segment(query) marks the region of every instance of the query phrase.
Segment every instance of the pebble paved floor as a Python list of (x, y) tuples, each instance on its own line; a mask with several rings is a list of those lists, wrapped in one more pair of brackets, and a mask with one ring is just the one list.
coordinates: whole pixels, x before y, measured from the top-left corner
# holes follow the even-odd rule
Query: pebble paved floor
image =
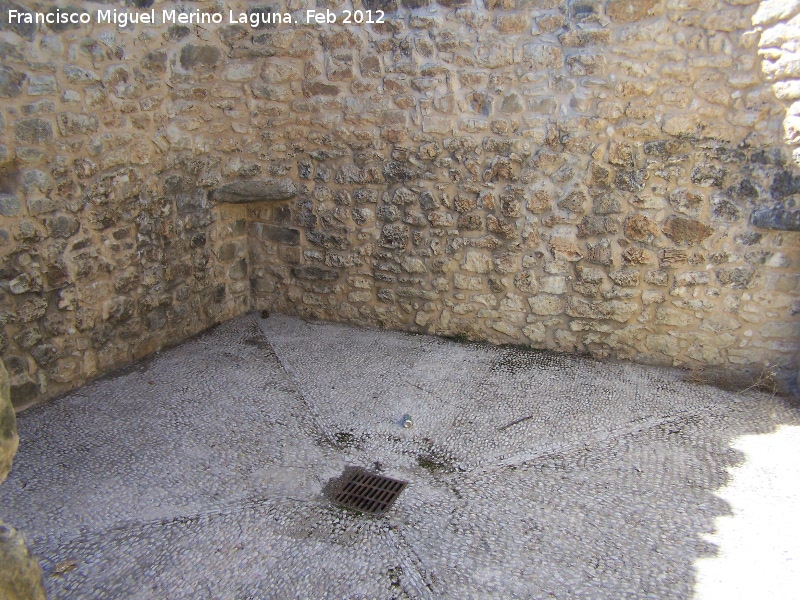
[[(274, 316), (247, 315), (50, 403), (27, 410), (19, 416), (21, 447), (9, 480), (0, 487), (0, 518), (23, 530), (42, 565), (50, 598), (234, 599), (287, 598), (692, 598), (697, 589), (698, 563), (714, 558), (721, 550), (708, 540), (718, 518), (732, 516), (730, 505), (717, 494), (746, 457), (733, 446), (739, 437), (800, 426), (800, 411), (790, 400), (754, 392), (733, 393), (685, 382), (685, 372), (438, 339)], [(322, 491), (351, 464), (410, 482), (394, 506), (380, 519), (333, 506)], [(790, 548), (784, 558), (797, 566), (800, 555)], [(412, 416), (414, 428), (400, 427), (404, 413)]]

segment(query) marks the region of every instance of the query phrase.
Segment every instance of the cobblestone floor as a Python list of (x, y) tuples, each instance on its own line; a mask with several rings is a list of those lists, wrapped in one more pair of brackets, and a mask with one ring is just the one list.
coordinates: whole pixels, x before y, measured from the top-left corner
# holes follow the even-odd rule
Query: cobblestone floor
[[(718, 517), (737, 517), (718, 493), (746, 456), (734, 447), (738, 437), (800, 426), (800, 411), (788, 400), (754, 392), (736, 394), (685, 382), (684, 372), (388, 332), (275, 316), (248, 315), (55, 401), (19, 414), (21, 446), (10, 478), (0, 489), (0, 517), (24, 531), (42, 564), (51, 598), (231, 598), (691, 598), (695, 594), (698, 562), (713, 560), (720, 550), (709, 540)], [(332, 506), (322, 489), (352, 464), (410, 482), (392, 509), (380, 520)], [(784, 551), (787, 564), (800, 561), (800, 548)], [(412, 416), (414, 428), (401, 428), (404, 413)]]

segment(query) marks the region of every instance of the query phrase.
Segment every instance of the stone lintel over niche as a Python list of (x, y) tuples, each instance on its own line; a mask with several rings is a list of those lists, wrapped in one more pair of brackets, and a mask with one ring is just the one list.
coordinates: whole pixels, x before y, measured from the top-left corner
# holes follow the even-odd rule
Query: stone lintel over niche
[(293, 181), (287, 178), (269, 178), (257, 180), (242, 180), (221, 186), (210, 193), (210, 198), (217, 203), (248, 203), (266, 201), (280, 201), (290, 199), (297, 195), (297, 189)]

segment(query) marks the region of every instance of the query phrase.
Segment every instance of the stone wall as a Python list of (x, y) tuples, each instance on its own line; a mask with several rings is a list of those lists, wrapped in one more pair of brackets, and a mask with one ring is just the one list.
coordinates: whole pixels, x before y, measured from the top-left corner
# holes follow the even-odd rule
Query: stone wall
[[(39, 398), (50, 397), (249, 309), (245, 214), (239, 207), (219, 208), (210, 203), (207, 192), (232, 173), (266, 170), (266, 164), (240, 158), (244, 141), (232, 128), (227, 98), (237, 92), (223, 83), (214, 67), (222, 61), (222, 51), (205, 43), (187, 27), (131, 27), (122, 30), (111, 25), (42, 26), (8, 23), (7, 10), (36, 8), (3, 2), (0, 13), (0, 199), (0, 351), (11, 376), (11, 396), (17, 408)], [(104, 6), (86, 3), (87, 11)]]
[[(356, 0), (357, 8), (386, 12), (384, 24), (341, 24), (347, 4), (326, 1), (317, 10), (338, 13), (336, 25), (308, 24), (305, 0), (254, 6), (237, 1), (151, 7), (221, 12), (220, 25), (29, 25), (9, 23), (6, 11), (37, 8), (4, 2), (0, 10), (0, 353), (11, 375), (16, 406), (60, 392), (254, 307), (320, 318), (643, 361), (754, 374), (775, 364), (786, 378), (797, 367), (799, 294), (800, 173), (792, 162), (796, 114), (797, 2), (734, 0), (454, 0)], [(292, 13), (293, 24), (228, 24), (228, 11)], [(73, 3), (92, 12), (112, 5)]]
[[(307, 316), (423, 332), (757, 376), (766, 366), (790, 380), (797, 361), (800, 306), (797, 197), (800, 179), (781, 131), (786, 108), (777, 99), (795, 98), (767, 81), (796, 75), (798, 6), (745, 0), (612, 0), (608, 2), (543, 0), (499, 0), (484, 7), (458, 1), (409, 10), (388, 0), (382, 7), (393, 11), (390, 23), (377, 27), (267, 33), (256, 45), (242, 39), (231, 55), (264, 49), (270, 57), (250, 91), (273, 107), (274, 162), (301, 183), (297, 200), (249, 209), (255, 304)], [(780, 59), (766, 36), (784, 43)]]

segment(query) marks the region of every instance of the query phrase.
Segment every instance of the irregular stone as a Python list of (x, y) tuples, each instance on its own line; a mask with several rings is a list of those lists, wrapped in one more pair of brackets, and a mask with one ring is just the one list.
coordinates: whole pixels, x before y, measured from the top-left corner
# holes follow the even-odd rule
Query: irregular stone
[(337, 279), (341, 273), (338, 270), (313, 266), (305, 266), (303, 267), (296, 267), (292, 268), (292, 275), (299, 278), (305, 279), (332, 281)]
[(637, 246), (631, 245), (622, 252), (622, 260), (623, 264), (642, 265), (653, 264), (656, 262), (653, 254)]
[(528, 325), (522, 329), (523, 334), (527, 337), (534, 343), (544, 343), (546, 340), (546, 330), (543, 324), (539, 323), (533, 323)]
[(680, 273), (675, 276), (673, 287), (705, 285), (711, 282), (709, 273), (704, 271), (692, 271), (688, 272)]
[(488, 273), (492, 270), (493, 264), (491, 255), (481, 251), (471, 250), (465, 253), (461, 266), (464, 270), (477, 273)]
[[(2, 360), (0, 360), (0, 483), (5, 480), (12, 467), (13, 457), (17, 450), (19, 443), (19, 439), (17, 433), (15, 412), (11, 402), (10, 393), (10, 379)], [(0, 587), (3, 581), (2, 575), (0, 575)]]
[(296, 229), (259, 223), (258, 223), (255, 231), (259, 238), (271, 241), (295, 246), (299, 245), (300, 239), (300, 232)]
[(577, 213), (584, 213), (586, 209), (586, 204), (588, 199), (585, 193), (581, 190), (573, 190), (557, 203), (559, 207)]
[(789, 196), (800, 193), (800, 175), (796, 175), (790, 171), (786, 170), (780, 170), (774, 177), (770, 187), (770, 194), (774, 200), (781, 200)]
[(67, 136), (77, 134), (84, 134), (96, 132), (99, 126), (99, 122), (97, 116), (65, 112), (58, 115), (57, 120), (58, 126), (62, 136)]
[(717, 341), (704, 335), (704, 338), (695, 340), (686, 352), (686, 356), (707, 365), (717, 365), (722, 364), (724, 360), (717, 345)]
[(662, 225), (662, 232), (670, 239), (677, 243), (687, 243), (692, 244), (701, 242), (709, 237), (713, 234), (713, 229), (709, 226), (693, 219), (674, 216), (669, 216)]
[(612, 164), (630, 169), (633, 169), (635, 165), (633, 151), (629, 144), (620, 142), (613, 139), (609, 144), (608, 157), (608, 161)]
[(48, 120), (37, 118), (25, 119), (20, 120), (15, 123), (15, 140), (20, 143), (45, 144), (52, 142), (54, 133), (52, 122)]
[(89, 71), (75, 65), (64, 65), (63, 71), (69, 83), (82, 84), (96, 82), (100, 81), (100, 77), (92, 71)]
[(744, 267), (721, 268), (715, 270), (715, 274), (718, 281), (721, 285), (729, 286), (735, 289), (740, 289), (747, 288), (752, 281), (756, 273), (755, 267), (750, 266), (742, 266)]
[(658, 307), (656, 309), (654, 322), (658, 325), (667, 325), (681, 328), (686, 327), (693, 321), (689, 314), (667, 307)]
[(670, 193), (667, 199), (676, 211), (692, 216), (698, 216), (706, 199), (700, 194), (686, 189), (678, 189)]
[(188, 70), (196, 68), (207, 68), (216, 66), (220, 61), (222, 54), (219, 48), (209, 45), (201, 45), (187, 44), (181, 49), (179, 61), (181, 66), (184, 70)]
[(758, 208), (752, 212), (750, 220), (753, 226), (765, 229), (793, 231), (800, 231), (800, 209), (792, 210), (779, 205), (778, 206)]
[(306, 97), (321, 96), (337, 96), (341, 91), (338, 86), (318, 81), (309, 81), (307, 80), (302, 82), (302, 89), (303, 93)]
[(624, 233), (627, 238), (634, 241), (649, 243), (657, 236), (659, 232), (657, 224), (646, 216), (638, 213), (631, 213), (625, 220), (623, 226)]
[(614, 21), (621, 23), (629, 23), (641, 20), (661, 13), (663, 6), (663, 0), (609, 0), (606, 9), (606, 15)]
[(9, 282), (9, 290), (11, 293), (16, 295), (31, 292), (40, 292), (42, 289), (42, 283), (41, 276), (37, 273), (22, 273)]
[(605, 73), (607, 62), (605, 56), (601, 54), (579, 54), (570, 56), (566, 60), (567, 70), (574, 76), (599, 75)]
[(552, 316), (564, 313), (564, 301), (563, 297), (546, 294), (539, 294), (528, 298), (530, 309), (533, 314), (541, 316)]
[(585, 215), (578, 225), (578, 237), (589, 237), (609, 233), (613, 234), (619, 231), (619, 221), (613, 217), (589, 215)]
[(143, 69), (155, 73), (162, 73), (166, 72), (168, 56), (166, 52), (162, 50), (156, 50), (145, 54), (140, 63)]
[(279, 201), (294, 198), (297, 194), (297, 189), (293, 181), (287, 178), (274, 179), (274, 178), (255, 180), (243, 180), (224, 185), (210, 192), (209, 196), (211, 200), (220, 203), (246, 203), (266, 201)]
[(23, 85), (27, 78), (26, 74), (11, 67), (6, 65), (0, 65), (0, 97), (7, 98), (14, 98), (18, 96), (22, 93)]
[(553, 69), (560, 68), (563, 64), (563, 52), (558, 46), (547, 44), (538, 44), (532, 43), (523, 45), (523, 59), (530, 70), (534, 71), (546, 69)]
[(645, 343), (648, 349), (657, 352), (661, 352), (668, 356), (677, 356), (680, 350), (679, 343), (677, 338), (667, 334), (654, 334), (652, 335), (648, 335), (645, 339)]
[(567, 299), (565, 309), (566, 314), (573, 317), (592, 319), (610, 319), (621, 323), (627, 321), (639, 308), (638, 304), (631, 302), (626, 302), (618, 300), (600, 301), (588, 301), (572, 296)]
[(653, 285), (662, 286), (666, 286), (668, 283), (668, 273), (664, 271), (651, 269), (645, 272), (644, 279), (646, 283)]
[(692, 182), (701, 187), (722, 187), (724, 184), (724, 180), (727, 174), (727, 170), (722, 167), (717, 167), (713, 165), (698, 165), (693, 168), (691, 175)]
[(653, 290), (644, 290), (642, 293), (642, 303), (646, 306), (653, 304), (657, 304), (665, 302), (665, 297), (663, 293), (659, 291)]
[(620, 201), (613, 194), (607, 193), (593, 199), (593, 212), (598, 215), (616, 214), (621, 212), (622, 208)]
[(504, 97), (500, 107), (500, 111), (507, 114), (514, 114), (523, 112), (525, 109), (522, 99), (518, 94), (512, 92)]
[(407, 247), (409, 239), (409, 229), (407, 226), (395, 225), (387, 225), (382, 228), (380, 243), (382, 247), (403, 249)]
[(42, 583), (42, 570), (35, 558), (31, 556), (24, 539), (21, 533), (0, 520), (0, 598), (7, 600), (45, 600), (45, 594)]
[(516, 234), (513, 225), (512, 225), (504, 220), (498, 219), (493, 215), (489, 215), (487, 218), (487, 229), (490, 233), (494, 233), (506, 239), (512, 239)]
[(51, 75), (33, 75), (28, 80), (27, 93), (32, 96), (47, 95), (52, 95), (56, 93), (57, 87), (55, 78)]
[(564, 47), (573, 48), (584, 47), (592, 45), (608, 43), (611, 38), (611, 33), (609, 29), (573, 29), (559, 36), (559, 40)]
[(21, 201), (17, 196), (8, 194), (0, 194), (0, 215), (8, 217), (18, 216), (22, 207)]
[(688, 253), (684, 250), (677, 248), (665, 248), (659, 254), (659, 264), (663, 267), (669, 267), (677, 264), (681, 264), (685, 263), (688, 257)]
[(609, 239), (601, 239), (598, 243), (594, 244), (589, 243), (587, 250), (587, 259), (591, 262), (596, 264), (607, 265), (612, 264), (612, 252)]
[(712, 220), (717, 221), (734, 221), (740, 219), (743, 210), (730, 198), (723, 194), (716, 194), (712, 196), (710, 205)]
[(530, 270), (526, 270), (515, 275), (514, 280), (514, 284), (517, 289), (525, 293), (532, 294), (538, 293), (538, 284), (534, 273)]
[(641, 192), (644, 188), (645, 170), (617, 170), (614, 177), (614, 184), (618, 189), (630, 192)]
[(623, 269), (609, 272), (609, 277), (618, 285), (622, 287), (635, 287), (639, 285), (639, 271), (635, 269)]
[(698, 136), (701, 130), (701, 122), (700, 117), (694, 114), (690, 114), (686, 115), (682, 114), (671, 117), (666, 120), (662, 128), (665, 133), (680, 138), (692, 138)]
[(401, 266), (405, 272), (416, 274), (422, 274), (428, 272), (424, 262), (420, 258), (408, 256), (404, 256), (401, 260)]
[(454, 273), (454, 286), (456, 289), (465, 290), (479, 291), (483, 289), (483, 281), (481, 277), (477, 276), (468, 276), (458, 273)]
[(482, 217), (477, 214), (467, 214), (459, 216), (457, 227), (465, 231), (475, 231), (482, 230), (484, 225)]
[(455, 223), (455, 217), (451, 213), (435, 211), (428, 214), (428, 219), (432, 226), (438, 228), (443, 228), (452, 227)]
[(572, 262), (576, 262), (582, 259), (584, 255), (580, 247), (576, 241), (570, 238), (554, 236), (550, 239), (549, 248), (554, 258), (560, 258)]
[(800, 0), (762, 0), (760, 3), (756, 12), (751, 19), (754, 26), (765, 26), (791, 17), (800, 11)]

